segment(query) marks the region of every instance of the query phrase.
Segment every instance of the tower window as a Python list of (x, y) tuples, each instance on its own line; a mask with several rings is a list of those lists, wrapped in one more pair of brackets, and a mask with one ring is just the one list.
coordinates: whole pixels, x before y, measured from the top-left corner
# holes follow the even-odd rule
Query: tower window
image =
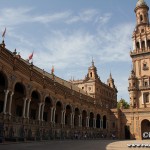
[(148, 82), (144, 82), (144, 86), (147, 87), (148, 86)]
[(139, 43), (138, 41), (136, 44), (137, 49), (139, 49), (140, 48)]
[(141, 14), (140, 16), (140, 20), (142, 23), (143, 19), (143, 16)]
[(92, 77), (92, 71), (90, 74), (90, 77)]
[(141, 33), (144, 33), (144, 29), (143, 30), (142, 28)]
[(149, 93), (144, 93), (143, 97), (144, 99), (144, 103), (149, 103)]
[(144, 62), (143, 65), (143, 70), (149, 70), (149, 67), (148, 67), (146, 62)]

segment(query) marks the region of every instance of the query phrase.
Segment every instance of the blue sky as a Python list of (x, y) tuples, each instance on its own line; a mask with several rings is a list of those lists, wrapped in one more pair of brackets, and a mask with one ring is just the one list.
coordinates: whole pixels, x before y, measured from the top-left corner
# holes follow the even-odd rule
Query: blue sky
[[(67, 80), (71, 79), (72, 75), (76, 79), (82, 79), (87, 74), (88, 68), (91, 64), (92, 57), (93, 56), (101, 81), (106, 83), (110, 73), (111, 72), (118, 90), (118, 101), (121, 97), (129, 101), (129, 95), (127, 90), (128, 84), (128, 79), (131, 69), (131, 59), (129, 55), (129, 52), (132, 47), (132, 35), (135, 25), (135, 15), (134, 10), (137, 0), (78, 0), (74, 1), (68, 0), (20, 0), (15, 0), (11, 1), (5, 0), (1, 0), (0, 11), (0, 28), (1, 34), (6, 26), (7, 30), (5, 40), (6, 46), (9, 50), (14, 51), (15, 47), (22, 57), (22, 58), (27, 59), (34, 49), (34, 64), (43, 69), (49, 72), (54, 64), (55, 69), (55, 74), (60, 77)], [(147, 3), (150, 7), (150, 1), (147, 0)]]

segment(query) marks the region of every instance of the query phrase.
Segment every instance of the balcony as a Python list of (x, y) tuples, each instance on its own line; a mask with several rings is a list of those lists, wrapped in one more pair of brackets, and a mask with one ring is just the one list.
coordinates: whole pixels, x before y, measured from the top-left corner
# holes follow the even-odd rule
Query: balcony
[(128, 86), (128, 91), (133, 91), (138, 90), (140, 89), (136, 86), (130, 86), (129, 88)]
[(130, 56), (138, 55), (139, 53), (139, 55), (142, 54), (149, 53), (150, 52), (150, 48), (146, 48), (148, 49), (139, 49), (131, 51), (130, 52)]
[(140, 88), (138, 89), (143, 90), (150, 90), (150, 85), (146, 85), (148, 86), (140, 86)]

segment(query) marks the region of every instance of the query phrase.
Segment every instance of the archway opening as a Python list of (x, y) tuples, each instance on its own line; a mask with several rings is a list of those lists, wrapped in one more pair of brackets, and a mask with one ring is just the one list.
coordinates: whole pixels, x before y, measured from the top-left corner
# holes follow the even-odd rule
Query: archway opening
[(107, 120), (106, 116), (103, 116), (103, 129), (106, 129), (107, 125)]
[(65, 121), (65, 125), (69, 125), (67, 126), (71, 125), (71, 114), (72, 110), (71, 112), (71, 106), (69, 105), (67, 105), (66, 108)]
[(83, 110), (82, 115), (82, 127), (86, 127), (86, 123), (87, 113), (85, 110)]
[(78, 127), (79, 125), (79, 117), (80, 113), (78, 108), (76, 108), (75, 111), (74, 124), (75, 127)]
[(142, 139), (149, 139), (150, 127), (150, 121), (146, 119), (142, 121), (141, 124), (141, 135)]
[(91, 128), (93, 128), (93, 124), (94, 114), (92, 112), (90, 113), (89, 126)]
[(55, 123), (57, 124), (61, 124), (61, 120), (62, 108), (62, 104), (59, 100), (56, 104), (56, 108), (55, 117)]
[(31, 95), (30, 109), (30, 116), (29, 114), (30, 119), (36, 120), (38, 116), (38, 112), (40, 100), (40, 95), (38, 91), (33, 91)]
[[(12, 107), (11, 105), (12, 109), (12, 114), (13, 116), (22, 117), (23, 109), (24, 100), (25, 94), (25, 88), (23, 84), (18, 82), (18, 83), (15, 84), (14, 90), (14, 94), (12, 98)], [(10, 111), (9, 113), (11, 113)]]
[(100, 128), (100, 118), (101, 120), (100, 114), (97, 114), (96, 121), (96, 128)]
[(49, 122), (51, 118), (51, 108), (53, 107), (52, 100), (50, 97), (46, 97), (45, 100), (45, 105), (44, 109), (43, 120), (47, 122)]
[(5, 75), (1, 72), (0, 73), (0, 113), (3, 112), (4, 101), (5, 95), (4, 91), (6, 88), (6, 83), (7, 85), (6, 80), (6, 79)]

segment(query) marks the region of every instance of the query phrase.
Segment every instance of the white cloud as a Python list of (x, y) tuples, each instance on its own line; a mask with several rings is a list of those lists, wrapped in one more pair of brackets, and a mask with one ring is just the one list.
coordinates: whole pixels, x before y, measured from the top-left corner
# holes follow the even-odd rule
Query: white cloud
[[(69, 32), (65, 31), (54, 31), (50, 33), (49, 34), (43, 41), (43, 46), (47, 50), (45, 54), (41, 51), (40, 57), (37, 59), (42, 60), (42, 56), (45, 59), (42, 61), (46, 62), (46, 60), (52, 63), (57, 64), (58, 67), (63, 68), (67, 67), (71, 64), (72, 65), (77, 65), (84, 66), (89, 63), (89, 59), (91, 59), (93, 55), (93, 57), (97, 60), (95, 61), (101, 61), (101, 63), (112, 62), (123, 62), (130, 61), (129, 58), (129, 53), (131, 40), (129, 35), (131, 34), (133, 27), (131, 23), (127, 24), (122, 24), (116, 27), (109, 30), (99, 30), (98, 33), (94, 34), (89, 33), (81, 30)], [(44, 57), (41, 55), (46, 55)]]
[(72, 15), (69, 19), (68, 17), (68, 20), (65, 22), (69, 24), (79, 22), (88, 22), (92, 21), (95, 17), (96, 16), (100, 13), (96, 10), (94, 9), (86, 9), (88, 10), (84, 10), (78, 13), (80, 14), (76, 15)]

